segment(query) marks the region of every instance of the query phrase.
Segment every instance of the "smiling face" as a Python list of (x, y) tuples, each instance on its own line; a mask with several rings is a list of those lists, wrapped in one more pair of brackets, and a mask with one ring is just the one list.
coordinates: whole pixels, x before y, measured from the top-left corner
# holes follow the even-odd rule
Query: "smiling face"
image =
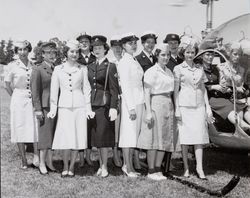
[(43, 60), (51, 64), (53, 64), (56, 60), (56, 51), (54, 50), (51, 50), (47, 51), (43, 51), (42, 56), (43, 56)]
[(185, 61), (193, 61), (194, 58), (196, 54), (196, 50), (195, 47), (189, 46), (185, 49), (184, 54)]
[(29, 51), (27, 47), (22, 47), (24, 48), (20, 47), (19, 47), (17, 51), (18, 57), (22, 60), (29, 58), (28, 57)]
[(167, 42), (169, 44), (170, 50), (172, 54), (176, 54), (178, 50), (179, 42), (176, 40), (172, 40)]
[(150, 54), (151, 54), (154, 48), (156, 43), (154, 38), (147, 38), (145, 42), (142, 44), (144, 48), (144, 50)]
[(78, 60), (79, 56), (79, 49), (77, 48), (70, 48), (67, 53), (67, 59), (74, 62)]
[(129, 41), (124, 44), (123, 43), (123, 48), (124, 48), (126, 52), (132, 55), (134, 54), (132, 53), (135, 53), (137, 49), (137, 41), (133, 40), (135, 41)]
[(79, 41), (82, 51), (89, 51), (90, 49), (90, 40), (88, 38), (84, 38), (84, 37), (79, 40)]
[(93, 46), (93, 52), (97, 59), (100, 59), (104, 57), (105, 55), (106, 49), (105, 51), (104, 45), (95, 45), (97, 46)]
[(159, 65), (164, 66), (167, 64), (170, 58), (170, 51), (168, 50), (163, 50), (165, 51), (161, 51), (158, 56), (157, 59), (159, 60), (157, 61)]
[(214, 54), (211, 52), (207, 52), (205, 53), (204, 53), (202, 57), (203, 63), (208, 64), (212, 64), (214, 58)]

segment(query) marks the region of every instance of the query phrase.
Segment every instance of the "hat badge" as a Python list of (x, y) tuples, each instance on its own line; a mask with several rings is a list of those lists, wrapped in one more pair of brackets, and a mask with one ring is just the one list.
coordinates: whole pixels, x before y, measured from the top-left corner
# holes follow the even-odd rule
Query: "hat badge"
[(100, 39), (96, 38), (95, 41), (98, 41)]

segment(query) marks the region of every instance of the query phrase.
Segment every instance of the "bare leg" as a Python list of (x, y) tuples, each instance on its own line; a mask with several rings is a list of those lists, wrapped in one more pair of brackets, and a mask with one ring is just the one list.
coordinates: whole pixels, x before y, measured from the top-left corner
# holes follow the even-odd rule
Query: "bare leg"
[[(131, 172), (135, 172), (136, 172), (133, 165), (133, 157), (135, 152), (134, 148), (130, 148), (129, 151), (129, 163), (126, 165), (130, 164), (129, 165)], [(128, 172), (130, 172), (129, 170), (128, 168)]]
[(73, 174), (74, 172), (74, 167), (78, 153), (78, 150), (71, 150), (70, 163), (69, 172), (70, 170)]
[(184, 176), (189, 176), (189, 172), (188, 159), (188, 145), (181, 145), (182, 149), (182, 155), (184, 166)]
[(160, 169), (164, 156), (165, 152), (163, 151), (158, 151), (160, 150), (156, 151), (155, 166), (155, 167), (159, 167)]
[(100, 156), (102, 164), (101, 165), (103, 166), (101, 167), (107, 170), (108, 155), (108, 148), (104, 147), (105, 148), (100, 148), (100, 150), (101, 156)]
[(84, 151), (82, 150), (80, 150), (79, 153), (80, 160), (79, 165), (81, 167), (85, 166), (84, 165)]
[(120, 167), (122, 166), (122, 161), (119, 154), (118, 147), (115, 146), (113, 149), (113, 158), (115, 166)]
[(64, 164), (63, 171), (68, 171), (69, 169), (69, 164), (70, 150), (66, 149), (68, 150), (63, 150), (63, 162)]
[(39, 165), (39, 154), (38, 147), (38, 143), (33, 143), (34, 156), (33, 157), (33, 166), (34, 164), (37, 168)]
[(88, 164), (88, 165), (93, 166), (93, 163), (91, 159), (91, 149), (87, 149), (85, 150), (86, 152), (86, 160)]
[(50, 149), (48, 149), (47, 152), (47, 157), (48, 161), (47, 159), (47, 165), (51, 170), (55, 170), (55, 168), (53, 164), (53, 151)]
[(40, 151), (40, 159), (39, 168), (41, 172), (45, 174), (47, 171), (45, 160), (46, 158), (47, 150), (45, 149), (41, 150)]
[(155, 168), (156, 154), (157, 151), (155, 150), (148, 150), (147, 153), (147, 157), (148, 167), (149, 171), (150, 169), (153, 170)]
[(131, 157), (130, 154), (130, 148), (122, 148), (124, 159), (124, 165), (126, 166), (127, 170), (127, 172), (132, 172), (131, 167), (130, 160), (131, 162), (130, 157)]
[(27, 168), (27, 161), (25, 148), (25, 144), (23, 143), (17, 143), (18, 148), (21, 155), (22, 163), (22, 167), (26, 166)]
[(203, 149), (202, 145), (194, 145), (195, 152), (196, 162), (196, 170), (199, 175), (200, 178), (205, 178), (205, 176), (203, 170)]
[(133, 157), (134, 161), (134, 165), (135, 169), (136, 169), (140, 170), (141, 168), (139, 156), (139, 151), (140, 153), (139, 149), (134, 149), (134, 159)]

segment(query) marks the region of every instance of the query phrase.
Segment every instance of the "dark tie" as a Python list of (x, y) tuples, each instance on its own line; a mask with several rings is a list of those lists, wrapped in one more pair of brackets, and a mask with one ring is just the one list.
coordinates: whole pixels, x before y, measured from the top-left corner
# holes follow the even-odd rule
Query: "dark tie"
[(151, 62), (153, 62), (153, 56), (152, 53), (149, 57)]

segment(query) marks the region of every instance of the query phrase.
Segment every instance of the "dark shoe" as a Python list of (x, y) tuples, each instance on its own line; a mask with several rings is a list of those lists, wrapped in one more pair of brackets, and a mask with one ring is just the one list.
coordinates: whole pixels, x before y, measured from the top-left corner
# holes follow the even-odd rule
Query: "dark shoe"
[(60, 170), (54, 169), (52, 169), (47, 166), (46, 167), (49, 172), (53, 172), (58, 173), (59, 171)]
[(32, 163), (27, 165), (29, 166), (27, 167), (32, 168), (36, 169), (40, 167)]

